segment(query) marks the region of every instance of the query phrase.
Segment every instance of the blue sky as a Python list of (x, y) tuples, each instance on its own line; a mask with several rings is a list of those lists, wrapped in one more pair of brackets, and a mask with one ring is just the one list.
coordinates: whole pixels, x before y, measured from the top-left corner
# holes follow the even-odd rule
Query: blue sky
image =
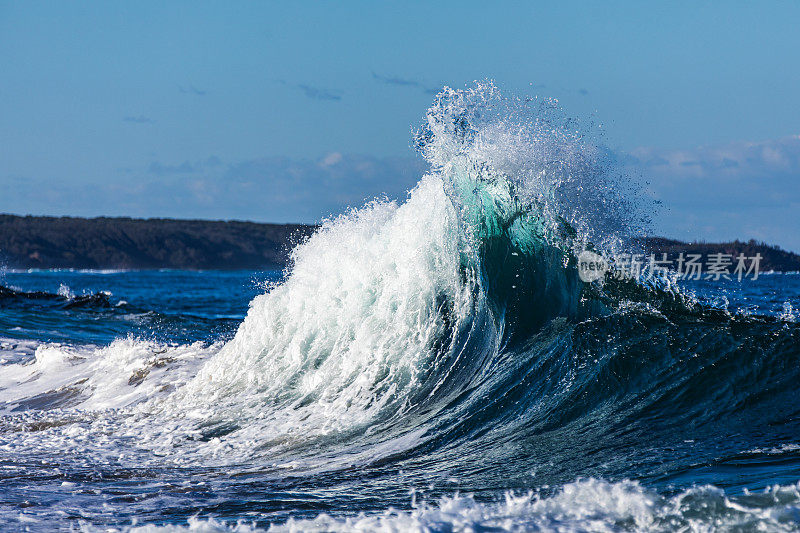
[(607, 145), (650, 181), (649, 193), (667, 206), (654, 227), (660, 233), (686, 239), (758, 238), (800, 251), (800, 106), (796, 105), (800, 88), (800, 4), (787, 2), (554, 2), (550, 3), (508, 2), (294, 2), (278, 3), (130, 2), (0, 2), (0, 212), (43, 214), (162, 216), (312, 222), (381, 193), (398, 196), (415, 183), (422, 167), (409, 146), (411, 129), (420, 122), (436, 88), (490, 78), (506, 91), (557, 97), (569, 115), (604, 123)]

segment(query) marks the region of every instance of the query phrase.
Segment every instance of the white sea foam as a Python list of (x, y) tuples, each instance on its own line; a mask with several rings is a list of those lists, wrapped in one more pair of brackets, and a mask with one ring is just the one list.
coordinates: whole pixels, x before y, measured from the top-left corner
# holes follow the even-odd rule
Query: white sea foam
[(440, 306), (447, 304), (456, 323), (468, 315), (472, 302), (472, 290), (461, 271), (457, 217), (438, 177), (425, 177), (402, 206), (381, 201), (326, 223), (319, 232), (293, 252), (293, 268), (285, 283), (254, 299), (235, 337), (207, 362), (193, 379), (173, 396), (148, 406), (165, 414), (176, 413), (194, 420), (230, 420), (242, 426), (237, 435), (242, 442), (280, 442), (367, 427), (383, 414), (399, 415), (407, 406), (410, 394), (419, 384), (421, 374), (437, 364), (433, 344), (447, 333)]
[(169, 389), (171, 384), (187, 380), (197, 370), (184, 363), (190, 360), (195, 361), (218, 348), (208, 347), (200, 343), (182, 346), (167, 346), (152, 342), (129, 338), (115, 341), (107, 347), (85, 346), (71, 346), (53, 343), (17, 343), (13, 346), (24, 346), (25, 354), (33, 356), (14, 364), (6, 364), (0, 377), (0, 401), (9, 409), (29, 398), (72, 386), (81, 391), (83, 399), (76, 404), (86, 410), (118, 409), (152, 398), (160, 391)]
[(787, 300), (787, 301), (783, 303), (779, 318), (787, 322), (795, 322), (797, 317), (796, 312), (791, 302)]
[[(588, 479), (566, 484), (551, 496), (541, 496), (535, 493), (519, 494), (507, 493), (503, 500), (495, 503), (478, 502), (470, 495), (457, 495), (443, 498), (436, 503), (415, 505), (411, 511), (386, 510), (382, 512), (339, 518), (323, 514), (311, 519), (290, 519), (285, 523), (273, 525), (267, 530), (274, 533), (291, 532), (434, 532), (521, 531), (559, 532), (574, 531), (608, 532), (631, 531), (651, 532), (668, 531), (795, 531), (800, 510), (800, 485), (775, 486), (762, 491), (731, 497), (720, 489), (710, 486), (692, 488), (671, 497), (663, 497), (630, 480), (613, 483), (601, 480)], [(231, 524), (211, 518), (194, 517), (185, 525), (137, 525), (122, 529), (131, 533), (196, 532), (244, 532), (264, 531), (246, 522)], [(100, 530), (85, 525), (84, 531), (91, 532)]]
[(60, 296), (67, 299), (74, 299), (75, 295), (68, 285), (62, 283), (59, 287), (57, 293)]
[(779, 455), (783, 454), (788, 453), (800, 452), (800, 444), (792, 443), (785, 443), (778, 446), (769, 448), (756, 448), (749, 450), (743, 453), (750, 454), (760, 454)]

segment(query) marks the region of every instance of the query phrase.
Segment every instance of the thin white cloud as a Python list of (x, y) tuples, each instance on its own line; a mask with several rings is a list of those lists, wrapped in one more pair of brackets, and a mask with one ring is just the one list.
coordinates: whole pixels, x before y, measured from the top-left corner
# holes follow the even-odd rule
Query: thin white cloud
[(679, 178), (687, 178), (700, 177), (710, 179), (719, 179), (725, 176), (733, 177), (776, 176), (787, 174), (800, 175), (800, 136), (792, 136), (779, 139), (756, 142), (743, 141), (711, 146), (703, 146), (688, 150), (661, 150), (653, 148), (639, 148), (630, 152), (638, 165), (648, 167), (652, 173)]
[(645, 177), (650, 185), (650, 196), (661, 201), (666, 209), (656, 221), (656, 231), (679, 238), (690, 239), (723, 240), (755, 238), (800, 251), (800, 217), (796, 208), (800, 201), (800, 135), (782, 138), (757, 142), (741, 141), (684, 150), (663, 150), (652, 148), (640, 148), (632, 151), (624, 160), (626, 166)]
[(337, 164), (341, 162), (343, 158), (342, 154), (338, 152), (332, 152), (323, 157), (319, 165), (325, 168), (330, 167)]

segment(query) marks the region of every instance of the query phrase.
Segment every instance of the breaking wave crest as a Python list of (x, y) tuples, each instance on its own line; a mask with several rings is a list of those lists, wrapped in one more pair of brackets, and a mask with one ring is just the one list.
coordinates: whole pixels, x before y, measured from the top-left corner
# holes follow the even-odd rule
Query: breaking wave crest
[[(7, 450), (61, 448), (107, 459), (111, 452), (122, 465), (250, 465), (275, 473), (303, 474), (341, 471), (398, 459), (413, 465), (434, 464), (420, 479), (447, 474), (467, 480), (494, 471), (522, 486), (521, 475), (544, 462), (574, 432), (601, 450), (658, 434), (667, 440), (693, 424), (717, 429), (731, 413), (758, 415), (790, 402), (800, 357), (797, 326), (760, 317), (736, 318), (695, 305), (678, 292), (630, 282), (581, 282), (575, 255), (586, 248), (608, 254), (622, 247), (643, 221), (629, 184), (581, 126), (566, 118), (554, 102), (506, 98), (490, 83), (462, 91), (444, 90), (429, 111), (414, 141), (432, 167), (402, 203), (378, 201), (324, 223), (317, 233), (295, 248), (285, 280), (254, 299), (234, 338), (224, 343), (161, 345), (134, 339), (119, 340), (106, 347), (41, 345), (33, 347), (33, 362), (6, 365), (0, 383), (0, 405), (9, 414), (0, 430), (0, 448)], [(613, 483), (591, 479), (565, 484), (553, 494), (508, 495), (504, 503), (488, 503), (459, 495), (413, 509), (344, 519), (325, 517), (287, 522), (283, 529), (352, 530), (590, 529), (595, 530), (743, 527), (756, 523), (778, 528), (798, 521), (797, 486), (777, 488), (765, 494), (729, 498), (719, 489), (703, 487), (664, 498), (632, 481)], [(624, 467), (609, 459), (585, 475), (616, 475)], [(225, 529), (214, 521), (194, 520), (190, 530)], [(668, 475), (643, 462), (642, 471), (654, 478)], [(779, 423), (789, 424), (792, 417), (778, 409)], [(586, 453), (576, 441), (571, 454)], [(576, 479), (566, 469), (561, 481)], [(710, 388), (715, 381), (734, 385)]]

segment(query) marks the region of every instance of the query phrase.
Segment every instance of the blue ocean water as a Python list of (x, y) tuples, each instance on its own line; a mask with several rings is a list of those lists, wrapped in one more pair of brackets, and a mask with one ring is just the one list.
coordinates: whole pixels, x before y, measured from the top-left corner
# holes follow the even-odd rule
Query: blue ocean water
[(633, 232), (631, 197), (609, 174), (602, 155), (573, 134), (574, 124), (560, 121), (552, 104), (507, 99), (491, 86), (445, 92), (439, 95), (415, 141), (432, 166), (404, 202), (377, 201), (330, 221), (294, 251), (288, 272), (136, 272), (5, 271), (0, 281), (0, 526), (5, 530), (252, 531), (528, 531), (791, 531), (800, 528), (800, 329), (800, 274), (771, 274), (741, 281), (705, 280), (658, 284), (610, 276), (590, 283), (580, 280), (575, 257), (584, 248), (613, 255)]
[[(179, 524), (224, 529), (242, 520), (260, 527), (305, 519), (298, 529), (350, 529), (365, 512), (364, 527), (427, 527), (438, 531), (478, 524), (587, 529), (596, 521), (611, 529), (667, 529), (719, 523), (798, 528), (800, 507), (800, 397), (797, 392), (800, 335), (786, 304), (800, 301), (800, 275), (775, 274), (741, 282), (692, 282), (694, 292), (710, 303), (728, 302), (725, 318), (682, 317), (680, 322), (649, 312), (634, 311), (579, 323), (557, 322), (485, 366), (475, 383), (462, 383), (433, 417), (420, 408), (407, 413), (400, 429), (383, 426), (387, 439), (366, 429), (357, 435), (319, 436), (310, 451), (296, 442), (275, 454), (238, 457), (231, 463), (213, 458), (176, 461), (159, 447), (141, 462), (123, 457), (144, 442), (91, 434), (105, 417), (125, 416), (119, 408), (82, 408), (68, 390), (86, 374), (74, 371), (115, 350), (126, 351), (125, 338), (146, 347), (141, 355), (112, 365), (112, 375), (94, 384), (122, 396), (141, 386), (130, 380), (155, 357), (191, 345), (199, 362), (215, 353), (215, 343), (232, 339), (255, 297), (283, 277), (280, 272), (103, 272), (36, 271), (4, 273), (3, 285), (17, 291), (0, 299), (0, 398), (0, 524), (5, 530)], [(42, 385), (16, 392), (7, 372), (10, 367)], [(187, 377), (169, 378), (170, 366), (196, 362), (175, 357), (159, 382), (177, 386)], [(236, 431), (211, 427), (200, 443), (235, 436)], [(54, 351), (68, 362), (48, 361), (47, 351)], [(320, 453), (322, 461), (306, 463), (308, 453)], [(73, 433), (90, 441), (66, 442)], [(471, 393), (480, 396), (476, 403), (462, 397)], [(508, 490), (520, 500), (506, 499)]]

